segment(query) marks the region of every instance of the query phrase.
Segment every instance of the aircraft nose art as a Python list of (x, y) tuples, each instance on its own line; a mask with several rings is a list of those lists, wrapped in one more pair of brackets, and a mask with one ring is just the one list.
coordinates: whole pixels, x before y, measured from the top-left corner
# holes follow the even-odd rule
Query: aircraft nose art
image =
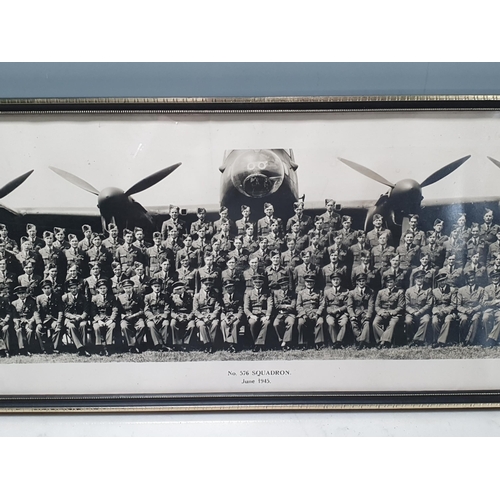
[(272, 194), (278, 190), (283, 183), (285, 170), (282, 161), (275, 153), (270, 150), (243, 150), (234, 161), (231, 175), (234, 186), (244, 195), (251, 198), (261, 198)]

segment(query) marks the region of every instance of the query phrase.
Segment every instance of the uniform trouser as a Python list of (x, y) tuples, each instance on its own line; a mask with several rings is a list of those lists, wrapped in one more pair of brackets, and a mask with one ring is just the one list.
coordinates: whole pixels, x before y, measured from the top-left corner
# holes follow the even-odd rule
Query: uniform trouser
[(326, 317), (327, 330), (330, 340), (333, 344), (344, 341), (347, 329), (348, 321), (348, 315), (345, 313), (330, 315), (329, 313)]
[(1, 327), (0, 342), (0, 350), (6, 351), (8, 352), (10, 348), (10, 341), (9, 337), (10, 333), (10, 326), (8, 322), (7, 324)]
[(483, 314), (483, 324), (485, 328), (488, 340), (498, 341), (500, 334), (500, 309), (486, 309)]
[[(113, 334), (116, 327), (116, 323), (112, 322), (109, 326), (99, 326), (99, 322), (94, 322), (93, 327), (95, 335), (95, 342), (96, 346), (100, 346), (104, 345), (108, 346), (113, 344)], [(102, 320), (106, 322), (110, 319), (106, 318)]]
[(241, 326), (241, 322), (239, 319), (235, 318), (233, 322), (229, 324), (222, 320), (221, 321), (221, 329), (224, 343), (231, 344), (237, 345), (238, 341), (238, 333)]
[(454, 314), (450, 314), (436, 313), (438, 314), (433, 314), (432, 319), (433, 343), (437, 343), (444, 344), (448, 342), (452, 323), (456, 318)]
[(194, 320), (181, 320), (172, 318), (171, 322), (172, 334), (172, 341), (173, 345), (188, 345), (191, 343), (195, 328), (196, 325)]
[(134, 347), (138, 344), (141, 344), (144, 338), (145, 334), (146, 326), (144, 320), (140, 318), (130, 320), (124, 319), (121, 320), (120, 325), (122, 334), (125, 338), (128, 347)]
[(264, 346), (266, 342), (268, 329), (269, 327), (270, 321), (264, 320), (265, 315), (258, 315), (256, 319), (248, 318), (248, 322), (251, 335), (253, 339), (255, 346)]
[(71, 320), (66, 318), (64, 322), (64, 325), (74, 344), (77, 349), (81, 349), (83, 346), (83, 339), (85, 338), (87, 322), (86, 320), (78, 321)]
[(57, 329), (58, 322), (52, 318), (44, 321), (43, 326), (48, 335), (50, 332), (50, 337), (52, 344), (53, 349), (58, 349), (62, 336), (62, 328)]
[(410, 314), (406, 314), (405, 321), (405, 326), (408, 339), (412, 339), (412, 341), (417, 342), (425, 342), (427, 334), (428, 328), (431, 318), (430, 314), (425, 314), (420, 317), (416, 317)]
[(291, 343), (293, 338), (293, 330), (295, 323), (295, 315), (286, 313), (279, 313), (275, 318), (273, 322), (274, 327), (277, 335), (280, 342)]
[(459, 313), (460, 340), (466, 343), (472, 344), (475, 340), (480, 324), (481, 316), (481, 312), (475, 312), (470, 315), (463, 313)]
[(219, 325), (219, 320), (217, 319), (209, 320), (197, 319), (196, 322), (200, 338), (203, 344), (214, 344), (216, 339), (217, 334)]
[(35, 319), (15, 318), (14, 321), (14, 329), (17, 339), (19, 349), (22, 350), (28, 348), (32, 342), (34, 337), (36, 336), (40, 349), (43, 350), (43, 344), (41, 336), (35, 331)]
[(356, 340), (359, 343), (369, 343), (370, 337), (370, 318), (365, 315), (361, 313), (350, 319), (351, 326)]
[(308, 338), (311, 330), (314, 330), (314, 344), (320, 344), (324, 342), (324, 338), (323, 327), (324, 321), (322, 317), (318, 317), (317, 319), (310, 318), (306, 316), (298, 317), (298, 345), (305, 346), (308, 342)]
[(402, 321), (402, 316), (393, 316), (383, 317), (377, 314), (373, 322), (373, 329), (375, 341), (377, 342), (383, 343), (387, 342), (392, 344), (396, 327)]
[(163, 345), (167, 344), (168, 335), (168, 331), (169, 321), (166, 319), (160, 318), (162, 319), (149, 319), (146, 321), (151, 337), (154, 346)]

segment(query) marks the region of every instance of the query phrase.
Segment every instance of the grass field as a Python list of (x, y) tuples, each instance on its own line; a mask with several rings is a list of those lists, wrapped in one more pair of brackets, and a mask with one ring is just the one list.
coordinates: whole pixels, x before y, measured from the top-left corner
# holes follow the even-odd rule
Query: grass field
[(30, 357), (24, 356), (14, 356), (0, 359), (0, 364), (39, 363), (99, 363), (122, 362), (186, 362), (209, 361), (265, 361), (278, 360), (282, 361), (291, 360), (360, 360), (364, 359), (373, 360), (407, 360), (436, 359), (487, 359), (500, 358), (500, 348), (488, 349), (479, 346), (467, 347), (450, 347), (433, 349), (429, 347), (421, 347), (417, 348), (401, 347), (383, 350), (369, 349), (358, 351), (352, 347), (340, 350), (334, 350), (327, 348), (320, 351), (310, 350), (305, 351), (293, 350), (286, 352), (278, 350), (269, 350), (264, 352), (254, 353), (250, 351), (243, 351), (236, 353), (231, 353), (224, 351), (218, 351), (212, 354), (197, 351), (189, 352), (170, 352), (164, 353), (152, 351), (147, 351), (139, 354), (121, 353), (112, 354), (109, 358), (93, 354), (90, 358), (80, 357), (72, 353), (62, 353), (55, 355), (34, 354)]

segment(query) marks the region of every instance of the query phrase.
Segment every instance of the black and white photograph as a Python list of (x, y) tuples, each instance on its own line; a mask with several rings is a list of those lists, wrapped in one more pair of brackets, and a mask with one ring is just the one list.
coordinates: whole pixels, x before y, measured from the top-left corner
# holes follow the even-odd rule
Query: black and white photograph
[(49, 394), (228, 393), (245, 392), (495, 390), (500, 361), (500, 156), (498, 114), (493, 108), (470, 110), (381, 109), (369, 103), (359, 109), (253, 110), (242, 102), (223, 111), (183, 109), (181, 102), (173, 113), (154, 109), (127, 113), (74, 110), (70, 112), (5, 112), (0, 115), (0, 147), (2, 151), (0, 227), (0, 352), (1, 394)]

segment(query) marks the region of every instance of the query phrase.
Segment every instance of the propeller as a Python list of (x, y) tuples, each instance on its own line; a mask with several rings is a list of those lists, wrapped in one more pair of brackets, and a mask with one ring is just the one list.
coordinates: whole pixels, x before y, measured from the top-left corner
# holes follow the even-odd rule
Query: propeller
[(146, 221), (152, 224), (152, 219), (145, 208), (133, 199), (131, 195), (144, 191), (158, 183), (176, 170), (182, 163), (178, 163), (162, 169), (144, 178), (125, 191), (115, 187), (109, 187), (100, 191), (84, 180), (79, 177), (64, 170), (55, 167), (49, 166), (51, 170), (72, 184), (88, 192), (98, 196), (98, 206), (101, 213), (101, 217), (103, 229), (106, 229), (107, 225), (111, 220), (115, 219), (117, 224), (123, 228), (127, 226), (129, 221)]
[(488, 156), (487, 158), (498, 167), (500, 168), (500, 162), (497, 160), (493, 158)]
[[(453, 162), (437, 170), (420, 183), (412, 179), (404, 179), (394, 183), (391, 182), (372, 170), (349, 160), (339, 158), (340, 161), (357, 172), (390, 188), (388, 192), (380, 197), (373, 207), (368, 211), (364, 226), (366, 227), (375, 213), (380, 213), (388, 221), (396, 221), (396, 215), (403, 220), (408, 217), (409, 214), (416, 213), (421, 210), (422, 193), (422, 189), (439, 181), (451, 174), (456, 170), (472, 156), (468, 155)], [(496, 165), (500, 167), (500, 163), (490, 158)]]
[[(24, 183), (27, 178), (35, 171), (31, 170), (12, 180), (0, 188), (0, 199), (5, 197), (12, 192), (23, 183)], [(1, 203), (0, 208), (14, 215), (20, 215), (20, 213), (2, 204)]]

